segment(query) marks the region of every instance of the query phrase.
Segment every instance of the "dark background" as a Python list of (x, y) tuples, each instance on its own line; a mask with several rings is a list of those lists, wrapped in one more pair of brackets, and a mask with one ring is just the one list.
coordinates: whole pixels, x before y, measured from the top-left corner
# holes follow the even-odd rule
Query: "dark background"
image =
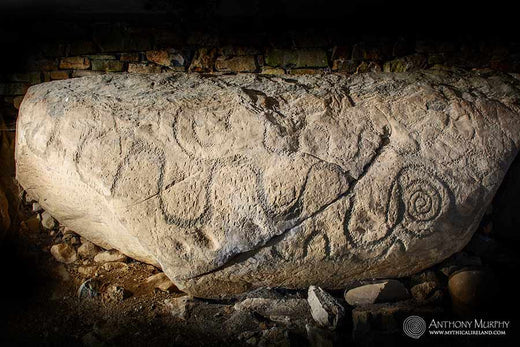
[[(169, 48), (184, 49), (190, 60), (201, 47), (247, 46), (257, 49), (256, 57), (265, 56), (270, 48), (299, 49), (318, 48), (327, 52), (329, 67), (318, 71), (331, 70), (337, 57), (359, 64), (365, 62), (382, 66), (385, 62), (412, 55), (421, 55), (432, 65), (430, 58), (441, 55), (441, 64), (466, 69), (490, 69), (520, 73), (520, 48), (518, 11), (513, 1), (500, 0), (483, 2), (462, 0), (423, 1), (347, 0), (214, 0), (198, 1), (176, 0), (0, 0), (0, 83), (29, 85), (46, 81), (47, 72), (31, 66), (31, 61), (44, 59), (58, 64), (61, 58), (94, 54), (120, 54), (126, 52), (138, 52), (142, 57), (145, 51)], [(520, 159), (516, 159), (493, 203), (493, 213), (483, 221), (483, 226), (493, 222), (492, 242), (477, 237), (467, 250), (478, 254), (494, 271), (499, 292), (491, 297), (490, 310), (494, 317), (518, 321), (515, 308), (518, 296), (515, 281), (519, 267), (517, 245), (520, 223)], [(9, 243), (3, 243), (1, 263), (7, 264), (3, 275), (14, 285), (3, 286), (0, 295), (6, 302), (14, 302), (13, 310), (19, 311), (18, 302), (25, 302), (41, 284), (30, 260), (16, 259), (16, 249)], [(0, 94), (0, 114), (8, 128), (13, 128), (17, 113), (12, 101), (25, 93), (16, 91), (6, 96)], [(42, 73), (39, 81), (13, 80), (13, 73)], [(0, 176), (13, 177), (13, 160), (7, 164), (0, 161)], [(13, 141), (14, 132), (3, 134), (8, 141)], [(356, 71), (339, 70), (345, 74)], [(184, 68), (189, 71), (189, 60)]]
[(123, 22), (135, 26), (165, 28), (185, 37), (195, 32), (202, 32), (216, 36), (222, 41), (231, 40), (242, 37), (249, 37), (251, 42), (268, 45), (285, 36), (304, 38), (311, 34), (333, 44), (361, 40), (375, 41), (395, 36), (429, 38), (441, 41), (479, 40), (488, 39), (503, 42), (517, 39), (518, 33), (517, 25), (518, 19), (513, 1), (500, 0), (483, 2), (463, 0), (420, 1), (356, 0), (222, 0), (191, 1), (181, 0), (22, 0), (1, 0), (0, 5), (0, 39), (4, 50), (2, 57), (15, 62), (20, 53), (34, 50), (34, 46), (46, 42), (70, 40), (84, 36), (92, 24)]

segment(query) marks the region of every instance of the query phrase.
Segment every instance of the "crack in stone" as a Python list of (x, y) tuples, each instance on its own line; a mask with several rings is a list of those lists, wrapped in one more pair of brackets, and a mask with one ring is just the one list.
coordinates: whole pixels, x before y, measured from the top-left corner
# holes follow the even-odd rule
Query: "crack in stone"
[(258, 248), (239, 253), (233, 256), (223, 264), (212, 270), (193, 276), (187, 278), (186, 280), (195, 279), (221, 271), (236, 264), (244, 262), (257, 254), (264, 249), (275, 245), (283, 240), (293, 230), (301, 226), (306, 221), (311, 218), (312, 218), (321, 213), (330, 206), (347, 196), (352, 192), (356, 185), (366, 174), (379, 157), (383, 150), (390, 142), (390, 130), (386, 127), (384, 127), (380, 145), (378, 146), (372, 159), (364, 166), (363, 171), (359, 178), (350, 182), (349, 188), (330, 202), (324, 205), (319, 209), (313, 213), (297, 222), (296, 224), (286, 229), (281, 233), (274, 236)]
[(133, 203), (124, 206), (124, 208), (134, 207), (162, 194), (168, 192), (170, 189), (175, 187), (176, 185), (181, 183), (191, 178), (196, 175), (200, 174), (200, 172), (195, 173), (195, 174), (187, 176), (179, 181), (173, 182), (172, 182), (164, 187), (166, 188), (161, 189), (156, 193), (153, 194)]

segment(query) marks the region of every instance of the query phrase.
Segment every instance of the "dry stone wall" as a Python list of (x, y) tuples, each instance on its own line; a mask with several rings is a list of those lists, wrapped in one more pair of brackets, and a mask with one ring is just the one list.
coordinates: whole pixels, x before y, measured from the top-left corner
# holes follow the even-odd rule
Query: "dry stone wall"
[(22, 98), (29, 86), (48, 81), (112, 73), (148, 73), (171, 72), (230, 73), (288, 74), (292, 75), (342, 73), (347, 75), (368, 72), (407, 72), (431, 68), (491, 69), (506, 72), (520, 72), (520, 44), (513, 42), (502, 42), (495, 39), (454, 38), (442, 39), (417, 36), (361, 37), (341, 37), (301, 32), (295, 33), (255, 34), (231, 37), (193, 30), (187, 33), (177, 32), (175, 28), (143, 27), (121, 23), (101, 23), (89, 25), (60, 27), (60, 36), (66, 35), (62, 32), (70, 29), (72, 37), (34, 43), (29, 52), (23, 53), (7, 66), (1, 66), (5, 73), (0, 73), (0, 90), (1, 112), (6, 122), (13, 124)]

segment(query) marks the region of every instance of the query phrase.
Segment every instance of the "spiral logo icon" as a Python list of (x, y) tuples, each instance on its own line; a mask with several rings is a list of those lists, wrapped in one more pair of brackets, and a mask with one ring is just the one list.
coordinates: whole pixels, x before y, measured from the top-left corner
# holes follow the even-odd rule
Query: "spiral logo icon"
[(421, 317), (417, 316), (410, 316), (404, 320), (403, 325), (403, 330), (406, 335), (412, 338), (417, 339), (418, 339), (425, 333), (426, 329), (426, 324), (425, 320)]

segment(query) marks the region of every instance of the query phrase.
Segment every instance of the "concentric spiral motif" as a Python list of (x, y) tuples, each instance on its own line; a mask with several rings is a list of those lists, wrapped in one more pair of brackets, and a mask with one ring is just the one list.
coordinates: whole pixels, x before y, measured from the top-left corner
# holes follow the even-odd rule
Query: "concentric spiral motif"
[(434, 222), (442, 213), (447, 211), (449, 207), (449, 197), (450, 193), (446, 185), (439, 177), (422, 167), (408, 167), (401, 170), (393, 182), (390, 193), (387, 212), (387, 220), (388, 226), (392, 229), (399, 226), (410, 232), (423, 235), (431, 231)]
[(434, 219), (440, 211), (441, 198), (437, 189), (430, 183), (424, 180), (412, 181), (407, 187), (404, 188), (404, 194), (403, 199), (407, 205), (406, 208), (406, 212), (410, 218), (419, 221), (428, 221)]
[(413, 315), (405, 319), (403, 323), (403, 332), (408, 336), (415, 339), (418, 339), (425, 333), (426, 329), (426, 323), (424, 319), (422, 317)]

